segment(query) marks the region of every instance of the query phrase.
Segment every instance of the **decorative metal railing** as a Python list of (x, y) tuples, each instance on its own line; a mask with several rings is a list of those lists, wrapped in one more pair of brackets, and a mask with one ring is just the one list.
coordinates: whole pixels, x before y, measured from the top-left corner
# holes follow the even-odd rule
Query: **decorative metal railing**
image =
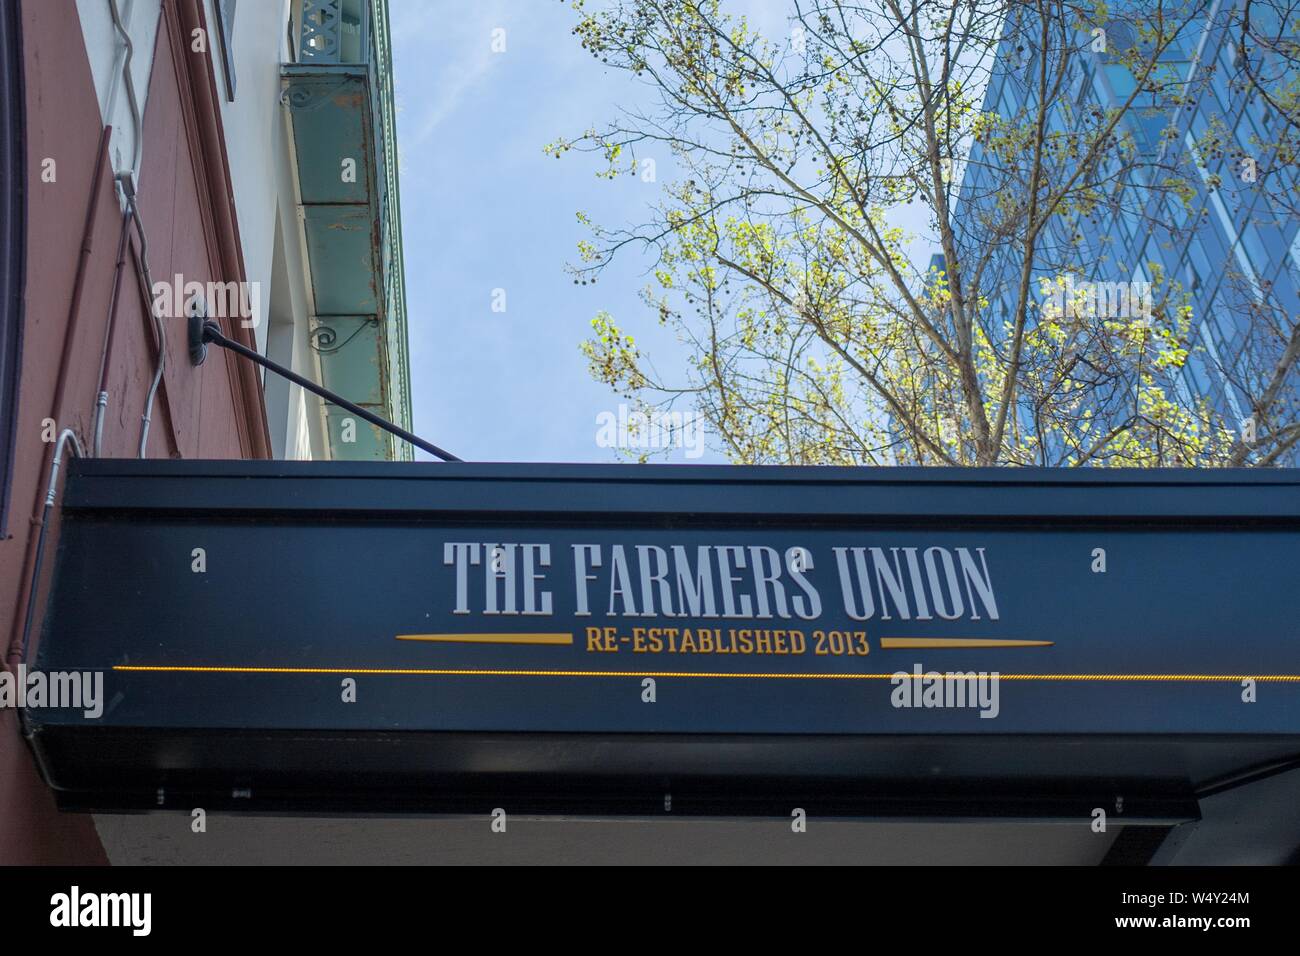
[(297, 32), (296, 58), (299, 63), (371, 63), (369, 35), (371, 16), (369, 0), (300, 0), (296, 5), (295, 16)]

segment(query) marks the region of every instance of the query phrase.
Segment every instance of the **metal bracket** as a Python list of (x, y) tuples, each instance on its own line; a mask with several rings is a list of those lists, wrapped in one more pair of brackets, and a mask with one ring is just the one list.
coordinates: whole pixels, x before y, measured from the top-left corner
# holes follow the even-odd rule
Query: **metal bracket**
[(208, 337), (205, 333), (206, 313), (206, 306), (197, 299), (187, 309), (187, 324), (189, 355), (191, 364), (196, 367), (202, 365), (206, 358)]

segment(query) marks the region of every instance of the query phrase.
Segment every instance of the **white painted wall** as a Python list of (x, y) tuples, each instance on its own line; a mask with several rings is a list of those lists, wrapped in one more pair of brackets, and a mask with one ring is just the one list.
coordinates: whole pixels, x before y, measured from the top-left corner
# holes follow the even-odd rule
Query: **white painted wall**
[(205, 16), (211, 36), (210, 47), (225, 136), (247, 278), (261, 290), (254, 310), (259, 351), (265, 351), (267, 330), (266, 311), (269, 301), (277, 195), (284, 186), (276, 172), (278, 157), (286, 151), (279, 107), (279, 69), (284, 53), (288, 0), (243, 1), (236, 5), (231, 53), (236, 84), (234, 101), (227, 100), (219, 31), (220, 19), (217, 0), (205, 0)]
[[(132, 115), (125, 86), (123, 66), (126, 49), (114, 27), (110, 11), (110, 0), (77, 0), (77, 7), (103, 122), (113, 126), (109, 154), (115, 171), (122, 172), (132, 167), (139, 132)], [(142, 123), (147, 100), (148, 86), (161, 10), (161, 0), (117, 0), (120, 19), (131, 40), (131, 72)]]
[[(258, 290), (254, 317), (258, 349), (267, 352), (277, 214), (282, 224), (280, 234), (289, 280), (285, 298), (293, 312), (294, 332), (290, 366), (298, 373), (316, 379), (318, 374), (308, 342), (310, 307), (297, 201), (294, 156), (287, 123), (280, 102), (280, 66), (288, 57), (287, 28), (292, 0), (243, 0), (237, 4), (231, 46), (236, 97), (227, 100), (224, 63), (219, 50), (219, 12), (216, 0), (205, 0), (205, 16), (213, 36), (213, 59), (247, 278)], [(291, 385), (287, 406), (281, 405), (269, 426), (275, 434), (273, 444), (287, 458), (325, 457), (327, 451), (317, 398)]]
[[(221, 50), (219, 6), (216, 0), (204, 0), (208, 50), (212, 60), (229, 162), (246, 277), (255, 293), (250, 296), (257, 347), (265, 354), (267, 346), (277, 214), (286, 227), (280, 231), (288, 276), (286, 295), (295, 328), (289, 362), (298, 373), (319, 379), (315, 359), (309, 345), (310, 301), (297, 202), (294, 160), (286, 121), (280, 102), (280, 65), (288, 56), (287, 28), (292, 0), (243, 0), (237, 4), (230, 47), (236, 84), (234, 100), (227, 99), (225, 69)], [(118, 172), (132, 168), (138, 133), (122, 75), (126, 49), (113, 25), (110, 0), (77, 0), (77, 7), (103, 121), (113, 126), (109, 155)], [(289, 458), (325, 457), (328, 453), (318, 399), (292, 385), (287, 405), (282, 403), (269, 427), (276, 435), (272, 445)], [(131, 74), (142, 122), (144, 118), (162, 0), (117, 0), (119, 15), (132, 43)], [(144, 195), (150, 187), (137, 179), (137, 190)]]

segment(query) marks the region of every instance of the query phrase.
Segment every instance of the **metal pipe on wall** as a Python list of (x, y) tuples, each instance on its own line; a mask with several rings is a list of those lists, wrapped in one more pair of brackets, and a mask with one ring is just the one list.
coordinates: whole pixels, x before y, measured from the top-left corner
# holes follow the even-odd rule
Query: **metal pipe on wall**
[(94, 415), (94, 427), (92, 454), (98, 458), (102, 453), (102, 432), (108, 397), (108, 382), (122, 275), (125, 265), (131, 220), (134, 214), (134, 204), (128, 204), (124, 214), (119, 238), (118, 251), (103, 343), (101, 350), (100, 369)]
[[(93, 239), (104, 178), (104, 171), (112, 127), (106, 124), (101, 135), (93, 167), (90, 193), (59, 364), (52, 397), (50, 417), (57, 425), (64, 412), (66, 383), (80, 312), (88, 265), (93, 251)], [(29, 536), (20, 581), (29, 581), (37, 561), (38, 544), (43, 536), (36, 530), (43, 527), (45, 511), (45, 491), (39, 485), (30, 523), (34, 532)], [(23, 623), (35, 596), (30, 586), (20, 585), (11, 622), (11, 638), (6, 656), (8, 663), (17, 665)], [(53, 448), (50, 458), (42, 461), (53, 464)]]

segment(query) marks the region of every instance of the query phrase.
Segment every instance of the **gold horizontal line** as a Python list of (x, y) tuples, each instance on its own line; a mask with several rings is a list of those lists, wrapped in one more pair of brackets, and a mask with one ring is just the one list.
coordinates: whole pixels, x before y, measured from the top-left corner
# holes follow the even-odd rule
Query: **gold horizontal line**
[(961, 638), (926, 638), (884, 637), (880, 639), (881, 649), (909, 649), (984, 648), (1031, 647), (1053, 646), (1054, 642), (1037, 640)]
[(453, 643), (503, 644), (544, 645), (572, 645), (574, 640), (573, 633), (438, 633), (436, 634), (420, 634), (396, 635), (396, 640), (411, 641)]
[[(814, 680), (892, 680), (896, 673), (787, 673), (652, 671), (648, 670), (610, 671), (505, 669), (344, 668), (270, 667), (185, 665), (116, 665), (111, 669), (122, 672), (281, 674), (307, 675), (324, 674), (398, 676), (542, 676), (565, 677), (625, 677)], [(1205, 682), (1253, 680), (1259, 682), (1300, 682), (1300, 674), (1019, 674), (999, 673), (999, 680), (1050, 681), (1182, 682)], [(896, 672), (906, 677), (916, 677), (912, 673)]]

